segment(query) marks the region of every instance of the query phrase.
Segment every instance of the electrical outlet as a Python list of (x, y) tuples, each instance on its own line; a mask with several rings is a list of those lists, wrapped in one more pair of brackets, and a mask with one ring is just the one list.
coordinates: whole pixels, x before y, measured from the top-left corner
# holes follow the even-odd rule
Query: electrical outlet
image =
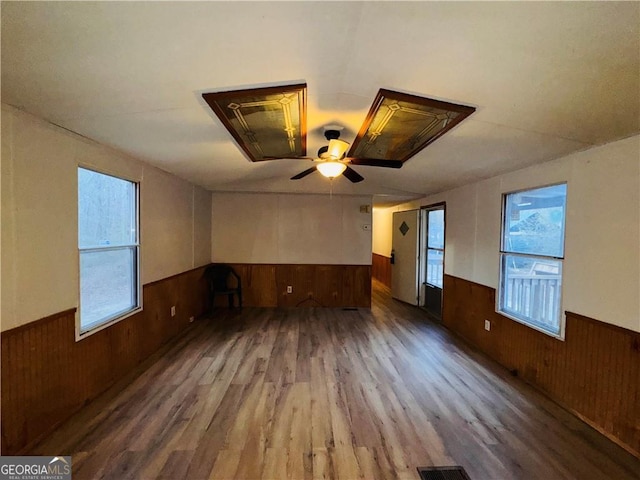
[(177, 307), (173, 306), (171, 308), (171, 317), (174, 317), (176, 314), (176, 308)]
[(290, 286), (287, 286), (287, 293), (290, 294), (292, 293), (292, 286), (288, 285)]
[(192, 323), (194, 320), (194, 316), (192, 316), (189, 318), (189, 322)]
[(490, 331), (491, 329), (491, 325), (490, 321), (485, 319), (484, 326), (484, 327), (486, 331)]

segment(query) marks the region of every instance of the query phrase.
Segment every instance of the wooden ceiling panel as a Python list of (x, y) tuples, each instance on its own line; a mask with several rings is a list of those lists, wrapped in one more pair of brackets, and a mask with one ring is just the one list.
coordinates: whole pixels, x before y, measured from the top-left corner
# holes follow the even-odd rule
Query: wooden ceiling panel
[(380, 89), (358, 134), (347, 156), (362, 160), (352, 162), (356, 164), (366, 164), (365, 158), (374, 164), (378, 161), (390, 161), (405, 162), (474, 112), (475, 108), (384, 89)]
[(276, 158), (291, 158), (306, 156), (306, 83), (300, 84), (236, 90), (202, 94), (203, 98), (221, 121), (251, 161), (256, 162)]

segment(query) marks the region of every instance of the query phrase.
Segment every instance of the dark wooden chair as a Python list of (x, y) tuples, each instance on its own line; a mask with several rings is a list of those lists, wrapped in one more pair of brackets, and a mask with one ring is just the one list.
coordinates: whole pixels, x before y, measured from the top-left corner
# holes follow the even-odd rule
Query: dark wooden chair
[(242, 309), (242, 293), (241, 278), (230, 265), (222, 264), (215, 264), (206, 268), (204, 274), (208, 282), (209, 304), (209, 310), (213, 311), (215, 295), (228, 295), (228, 300), (229, 308), (234, 308), (234, 295), (238, 295), (238, 306)]

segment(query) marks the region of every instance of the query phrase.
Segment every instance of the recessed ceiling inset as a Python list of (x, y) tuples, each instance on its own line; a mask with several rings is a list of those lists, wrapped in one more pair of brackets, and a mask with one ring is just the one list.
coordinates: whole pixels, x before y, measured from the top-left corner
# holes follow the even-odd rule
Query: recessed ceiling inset
[(441, 136), (474, 112), (475, 108), (384, 89), (380, 89), (364, 122), (347, 156), (361, 159), (392, 160), (404, 162)]
[(306, 155), (306, 84), (300, 84), (238, 90), (203, 94), (204, 99), (251, 160), (255, 162), (276, 158), (291, 157), (302, 157)]
[(317, 171), (331, 179), (343, 176), (353, 183), (359, 183), (365, 179), (349, 165), (400, 169), (407, 160), (473, 113), (475, 108), (384, 89), (380, 89), (358, 134), (350, 148), (349, 142), (340, 138), (342, 127), (338, 125), (325, 126), (325, 137), (329, 144), (319, 149), (316, 158), (306, 157), (306, 83), (297, 84), (210, 93), (203, 94), (204, 99), (234, 138), (240, 147), (253, 162), (282, 159), (295, 159), (313, 161), (315, 165), (293, 176), (290, 180), (299, 180)]

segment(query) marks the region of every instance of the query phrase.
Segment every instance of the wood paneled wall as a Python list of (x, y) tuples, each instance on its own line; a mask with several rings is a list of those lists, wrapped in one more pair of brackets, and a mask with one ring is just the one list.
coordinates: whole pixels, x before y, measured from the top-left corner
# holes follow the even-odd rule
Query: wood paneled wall
[(372, 276), (379, 281), (391, 289), (391, 275), (392, 269), (389, 257), (373, 253), (372, 256)]
[[(206, 284), (203, 277), (203, 267), (143, 286), (143, 311), (79, 341), (75, 342), (75, 309), (65, 311), (5, 332), (1, 333), (2, 441), (2, 455), (28, 453), (32, 444), (49, 433), (58, 425), (148, 357), (163, 344), (189, 325), (189, 318), (202, 315), (206, 307)], [(176, 305), (176, 317), (170, 317), (170, 308)]]
[[(523, 379), (546, 393), (553, 399), (635, 455), (640, 457), (640, 333), (621, 328), (570, 312), (566, 313), (565, 341), (561, 341), (514, 321), (495, 312), (495, 289), (445, 274), (444, 293), (443, 323), (471, 343), (512, 371), (516, 370)], [(484, 330), (484, 319), (491, 320), (491, 331)]]
[[(244, 306), (261, 307), (294, 307), (298, 306), (347, 307), (371, 307), (371, 265), (300, 265), (278, 264), (231, 264), (241, 278), (242, 284)], [(225, 306), (227, 299), (219, 296), (216, 300), (216, 305)], [(287, 286), (292, 286), (292, 294), (287, 294)]]

